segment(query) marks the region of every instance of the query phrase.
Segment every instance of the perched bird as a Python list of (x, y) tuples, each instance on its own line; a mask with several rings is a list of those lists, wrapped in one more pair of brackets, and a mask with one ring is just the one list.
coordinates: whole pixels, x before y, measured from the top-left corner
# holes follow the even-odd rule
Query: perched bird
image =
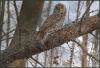
[(57, 31), (57, 30), (62, 28), (64, 19), (66, 15), (66, 7), (63, 5), (65, 4), (59, 3), (57, 4), (56, 5), (52, 14), (49, 16), (47, 18), (44, 22), (42, 26), (41, 25), (40, 30), (37, 34), (37, 39), (40, 40), (45, 40), (48, 35), (53, 32)]

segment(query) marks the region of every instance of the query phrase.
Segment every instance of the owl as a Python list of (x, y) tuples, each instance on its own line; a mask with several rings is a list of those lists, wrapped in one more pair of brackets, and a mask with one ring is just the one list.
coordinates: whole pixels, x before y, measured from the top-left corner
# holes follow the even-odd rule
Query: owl
[(62, 28), (64, 19), (66, 15), (66, 7), (63, 5), (65, 4), (59, 3), (57, 4), (56, 5), (52, 14), (49, 16), (47, 18), (44, 22), (42, 26), (41, 25), (40, 30), (37, 34), (37, 39), (40, 40), (45, 40), (47, 36), (53, 32), (57, 31), (57, 30)]

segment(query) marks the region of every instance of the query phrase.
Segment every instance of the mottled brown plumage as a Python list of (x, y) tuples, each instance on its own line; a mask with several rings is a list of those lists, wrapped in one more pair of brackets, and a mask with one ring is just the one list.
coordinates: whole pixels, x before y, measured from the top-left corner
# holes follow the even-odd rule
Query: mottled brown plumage
[(64, 19), (66, 14), (66, 7), (62, 4), (60, 3), (56, 5), (54, 9), (53, 14), (52, 14), (49, 16), (48, 16), (46, 20), (42, 26), (41, 28), (40, 26), (40, 31), (38, 32), (37, 39), (39, 40), (43, 39), (41, 40), (45, 40), (48, 35), (49, 34), (57, 30), (62, 28)]

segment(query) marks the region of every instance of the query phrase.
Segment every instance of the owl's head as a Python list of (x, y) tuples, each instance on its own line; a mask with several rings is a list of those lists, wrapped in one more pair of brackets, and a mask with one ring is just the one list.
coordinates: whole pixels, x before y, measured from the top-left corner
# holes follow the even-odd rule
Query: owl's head
[(56, 5), (54, 9), (54, 13), (66, 13), (66, 7), (63, 5), (65, 4), (60, 3), (56, 4)]

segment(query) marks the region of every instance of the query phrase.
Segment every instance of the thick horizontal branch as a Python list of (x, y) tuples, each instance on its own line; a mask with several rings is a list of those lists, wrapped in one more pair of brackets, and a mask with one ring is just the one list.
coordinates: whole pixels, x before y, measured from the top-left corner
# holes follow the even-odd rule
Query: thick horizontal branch
[[(96, 16), (92, 16), (90, 17), (85, 20), (81, 22), (79, 21), (76, 23), (72, 22), (74, 23), (70, 26), (69, 26), (57, 31), (56, 32), (49, 35), (45, 42), (45, 45), (48, 45), (48, 42), (50, 44), (54, 44), (55, 47), (55, 44), (61, 45), (63, 43), (67, 41), (73, 40), (74, 39), (85, 34), (92, 32), (94, 30), (99, 28), (98, 23), (99, 19), (100, 18)], [(81, 27), (80, 28), (80, 26), (81, 26)]]
[[(48, 50), (55, 47), (59, 46), (67, 41), (67, 42), (78, 37), (93, 31), (96, 29), (98, 29), (98, 25), (99, 17), (95, 16), (92, 16), (88, 18), (82, 22), (78, 21), (77, 23), (74, 23), (70, 26), (63, 28), (59, 30), (54, 33), (50, 34), (44, 43), (44, 45), (43, 45), (37, 41), (35, 40), (34, 39), (32, 44), (27, 43), (30, 45), (26, 46), (27, 45), (23, 44), (23, 46), (17, 48), (17, 46), (7, 49), (6, 50), (5, 52), (8, 52), (4, 54), (9, 57), (3, 59), (6, 59), (5, 62), (8, 61), (8, 63), (14, 61), (16, 59), (28, 58), (35, 54), (42, 52), (46, 50)], [(29, 41), (28, 42), (30, 41), (26, 40), (23, 42), (27, 41), (25, 42)], [(80, 30), (80, 26), (81, 24), (81, 28)], [(27, 36), (26, 37), (27, 39)]]

